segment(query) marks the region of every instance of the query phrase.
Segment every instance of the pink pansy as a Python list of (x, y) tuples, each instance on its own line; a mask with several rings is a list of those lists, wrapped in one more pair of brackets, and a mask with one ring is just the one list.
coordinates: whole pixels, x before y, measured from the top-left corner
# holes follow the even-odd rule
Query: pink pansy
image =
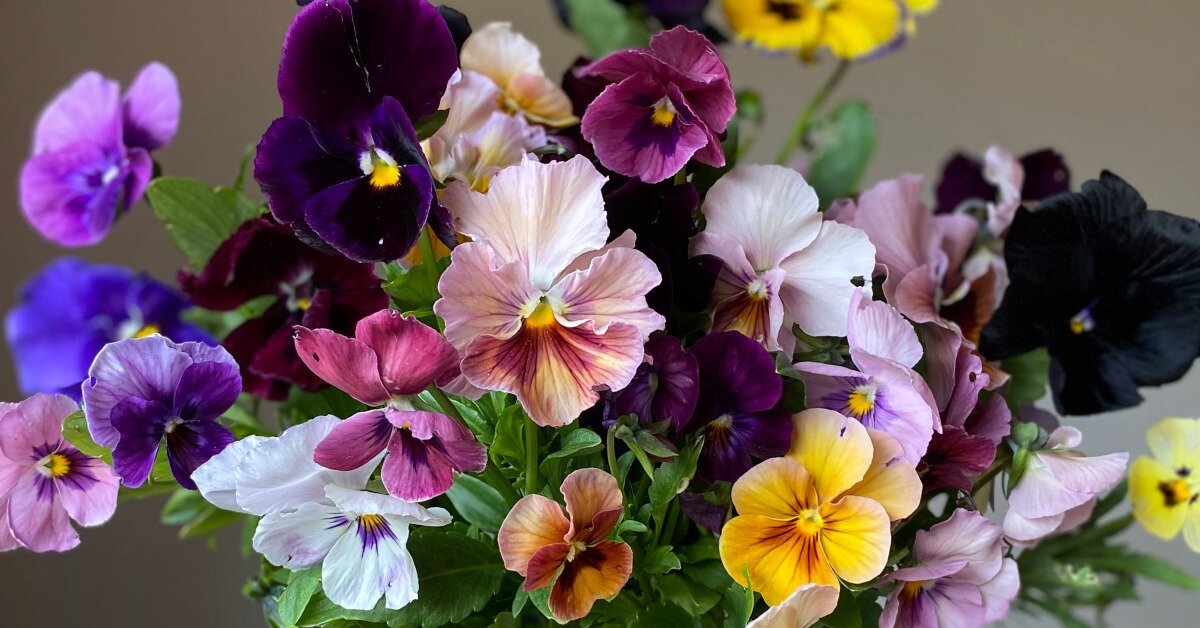
[(779, 605), (772, 607), (748, 624), (746, 628), (808, 628), (814, 625), (821, 619), (829, 615), (835, 610), (840, 593), (839, 588), (809, 583), (799, 587)]
[(900, 443), (906, 460), (915, 465), (925, 453), (933, 433), (942, 430), (933, 396), (925, 382), (913, 369), (922, 357), (922, 347), (911, 324), (888, 304), (871, 300), (870, 296), (860, 291), (853, 294), (849, 308), (848, 337), (851, 359), (858, 370), (816, 362), (802, 362), (795, 365), (805, 383), (808, 406), (834, 410), (890, 435)]
[(662, 280), (656, 265), (632, 247), (632, 238), (624, 235), (606, 246), (609, 235), (601, 192), (605, 179), (586, 158), (576, 157), (568, 161), (548, 164), (527, 161), (497, 173), (486, 195), (457, 185), (447, 190), (442, 202), (454, 214), (456, 230), (473, 240), (454, 249), (451, 265), (441, 277), (435, 312), (446, 321), (446, 336), (462, 354), (462, 371), (469, 383), (480, 388), (514, 393), (537, 424), (557, 426), (568, 424), (597, 401), (599, 389), (620, 390), (629, 384), (644, 356), (644, 344), (651, 332), (664, 328), (664, 318), (647, 306), (645, 294)]
[(978, 513), (959, 508), (947, 520), (917, 534), (914, 546), (916, 565), (886, 575), (882, 583), (902, 582), (888, 598), (879, 625), (885, 628), (979, 627), (1005, 617), (1019, 589), (1019, 577), (1016, 562), (1006, 556), (1001, 530)]
[(486, 448), (474, 439), (473, 433), (454, 419), (439, 413), (415, 410), (408, 398), (439, 382), (445, 384), (457, 377), (458, 352), (439, 333), (415, 319), (407, 318), (394, 311), (384, 310), (359, 321), (354, 340), (326, 329), (296, 328), (295, 345), (302, 360), (318, 376), (364, 403), (385, 408), (355, 414), (338, 425), (315, 450), (315, 460), (324, 467), (342, 471), (355, 470), (386, 450), (381, 480), (391, 494), (413, 503), (444, 494), (452, 484), (454, 472), (482, 472), (487, 460)]
[(1004, 279), (988, 259), (967, 260), (979, 227), (976, 219), (963, 215), (937, 215), (921, 200), (922, 178), (916, 175), (905, 175), (896, 179), (884, 181), (862, 193), (857, 202), (842, 200), (828, 212), (834, 220), (864, 230), (875, 246), (877, 267), (885, 276), (883, 291), (887, 300), (913, 321), (959, 324), (965, 337), (975, 342), (982, 327), (993, 313), (1004, 288)]
[(989, 232), (998, 237), (1005, 235), (1022, 201), (1022, 189), (1025, 177), (1023, 166), (1013, 155), (1001, 147), (993, 145), (988, 148), (984, 156), (983, 178), (998, 189), (997, 201), (987, 203), (987, 224)]
[(1112, 488), (1124, 475), (1129, 454), (1123, 452), (1088, 458), (1075, 449), (1081, 443), (1082, 434), (1075, 428), (1062, 425), (1051, 433), (1045, 449), (1030, 453), (1026, 467), (1008, 498), (1008, 510), (1003, 522), (1004, 535), (1016, 545), (1028, 545), (1043, 537), (1067, 530), (1066, 524), (1080, 525), (1090, 511), (1092, 502), (1097, 495)]
[(771, 350), (792, 351), (796, 342), (791, 328), (797, 324), (804, 333), (814, 336), (846, 336), (846, 316), (852, 296), (859, 291), (852, 279), (863, 276), (869, 284), (875, 258), (875, 248), (862, 230), (822, 219), (816, 194), (797, 172), (778, 166), (739, 166), (722, 177), (709, 191), (702, 209), (708, 225), (692, 242), (692, 255), (711, 254), (725, 261), (714, 292), (714, 331), (737, 330), (758, 341)]
[(77, 546), (81, 540), (69, 521), (85, 526), (96, 526), (108, 521), (117, 505), (118, 479), (109, 466), (100, 460), (83, 454), (62, 437), (63, 421), (79, 408), (71, 399), (61, 395), (37, 394), (18, 404), (0, 404), (0, 552), (23, 546), (35, 552), (66, 551)]

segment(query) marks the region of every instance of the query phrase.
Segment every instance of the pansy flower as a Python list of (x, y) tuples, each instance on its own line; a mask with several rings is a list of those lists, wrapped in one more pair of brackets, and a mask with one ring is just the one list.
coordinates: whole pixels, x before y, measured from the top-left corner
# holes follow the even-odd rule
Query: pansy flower
[(691, 349), (699, 365), (699, 398), (690, 420), (679, 430), (685, 433), (699, 432), (705, 438), (697, 473), (707, 479), (734, 481), (740, 477), (758, 460), (779, 456), (786, 452), (792, 437), (792, 422), (790, 413), (779, 404), (783, 393), (783, 379), (776, 371), (774, 358), (761, 345), (737, 332), (719, 332), (702, 337)]
[(728, 71), (713, 44), (702, 35), (682, 26), (657, 34), (651, 40), (648, 49), (633, 49), (616, 52), (576, 70), (581, 75), (599, 77), (611, 83), (588, 107), (582, 119), (582, 135), (591, 144), (600, 163), (611, 170), (652, 184), (672, 177), (692, 159), (716, 167), (724, 166), (725, 158), (719, 136), (724, 132), (737, 107)]
[(233, 434), (216, 420), (236, 402), (243, 388), (238, 365), (224, 349), (193, 342), (175, 343), (159, 335), (125, 340), (108, 345), (97, 355), (83, 387), (83, 397), (88, 428), (94, 442), (113, 449), (114, 468), (126, 486), (138, 487), (147, 481), (161, 443), (165, 441), (167, 457), (172, 473), (182, 487), (195, 489), (191, 472), (234, 441)]
[(989, 230), (996, 235), (1003, 235), (1011, 223), (1017, 207), (1024, 201), (1039, 202), (1053, 196), (1069, 192), (1071, 175), (1062, 155), (1052, 149), (1042, 149), (1016, 158), (998, 145), (987, 148), (982, 159), (963, 153), (954, 154), (945, 164), (936, 189), (936, 213), (961, 213), (983, 204), (987, 213)]
[(566, 505), (566, 517), (558, 503), (540, 495), (527, 495), (515, 504), (500, 527), (497, 540), (506, 569), (516, 572), (524, 578), (523, 590), (530, 591), (550, 587), (549, 607), (556, 619), (565, 622), (587, 617), (595, 601), (615, 596), (624, 586), (632, 572), (633, 554), (628, 544), (609, 539), (623, 511), (623, 498), (615, 477), (599, 469), (586, 468), (574, 471), (564, 479), (561, 489)]
[(457, 65), (457, 49), (453, 36), (437, 8), (422, 0), (366, 1), (330, 0), (310, 4), (300, 11), (286, 33), (277, 82), (285, 116), (274, 121), (258, 146), (254, 172), (276, 219), (291, 225), (309, 242), (359, 261), (390, 261), (404, 256), (413, 246), (428, 220), (444, 241), (451, 238), (445, 213), (435, 209), (432, 176), (413, 129), (413, 123), (434, 112)]
[(655, 333), (645, 345), (646, 361), (639, 367), (635, 376), (628, 386), (612, 395), (609, 401), (609, 418), (613, 420), (626, 415), (634, 415), (645, 425), (666, 421), (677, 430), (682, 429), (692, 417), (697, 403), (700, 385), (698, 360), (696, 356), (684, 349), (680, 340), (671, 336)]
[(936, 628), (943, 626), (978, 628), (1005, 617), (1020, 587), (1017, 563), (1006, 556), (1001, 529), (978, 513), (959, 508), (945, 521), (917, 533), (913, 548), (916, 564), (887, 574), (880, 584), (895, 582), (901, 583), (888, 597), (879, 625), (885, 628)]
[(1027, 545), (1053, 533), (1065, 531), (1064, 521), (1068, 521), (1077, 526), (1087, 519), (1096, 497), (1114, 486), (1125, 475), (1128, 453), (1117, 453), (1087, 458), (1077, 450), (1083, 436), (1076, 428), (1064, 426), (1052, 431), (1043, 449), (1030, 452), (1027, 462), (1008, 498), (1008, 509), (1003, 522), (1005, 536), (1014, 544)]
[(407, 545), (411, 525), (444, 526), (451, 522), (450, 514), (439, 508), (426, 509), (391, 496), (362, 490), (379, 462), (377, 458), (360, 468), (346, 472), (327, 470), (313, 462), (314, 449), (340, 422), (327, 415), (290, 428), (278, 437), (251, 437), (234, 444), (196, 471), (197, 483), (205, 497), (219, 507), (261, 516), (253, 537), (253, 548), (273, 564), (294, 571), (321, 565), (321, 587), (330, 601), (347, 610), (372, 610), (383, 597), (385, 608), (399, 609), (416, 599), (419, 592), (418, 575)]
[(736, 330), (763, 344), (768, 349), (789, 352), (796, 346), (792, 326), (797, 324), (804, 333), (814, 336), (846, 336), (850, 299), (858, 290), (852, 280), (871, 277), (876, 249), (862, 230), (822, 219), (816, 193), (796, 171), (778, 166), (737, 166), (710, 189), (702, 208), (708, 226), (692, 241), (693, 254), (711, 254), (725, 261), (714, 292), (713, 331)]
[(359, 321), (353, 340), (327, 329), (296, 328), (295, 342), (298, 355), (316, 375), (367, 405), (385, 407), (352, 415), (336, 427), (315, 450), (314, 459), (327, 468), (348, 471), (359, 468), (386, 450), (381, 479), (389, 493), (410, 502), (424, 501), (445, 493), (451, 487), (454, 472), (482, 472), (487, 462), (487, 448), (476, 441), (471, 431), (454, 419), (439, 413), (415, 410), (408, 399), (438, 382), (444, 385), (458, 377), (458, 353), (441, 335), (421, 322), (386, 309)]
[(848, 340), (851, 360), (858, 370), (816, 362), (802, 362), (794, 365), (805, 384), (808, 406), (834, 410), (890, 435), (902, 445), (906, 460), (915, 465), (925, 453), (934, 431), (941, 431), (935, 400), (926, 383), (913, 369), (922, 357), (922, 348), (913, 326), (888, 304), (871, 300), (869, 295), (859, 292), (852, 298), (848, 326)]
[(785, 457), (773, 458), (755, 466), (733, 485), (732, 499), (738, 515), (725, 524), (719, 540), (721, 560), (730, 576), (742, 586), (752, 586), (770, 606), (780, 604), (799, 587), (809, 583), (839, 587), (841, 582), (864, 583), (879, 575), (886, 564), (891, 543), (891, 522), (909, 516), (919, 504), (921, 489), (915, 468), (903, 460), (900, 446), (890, 436), (868, 428), (854, 420), (825, 409), (810, 409), (796, 415), (792, 447)]
[(250, 319), (229, 333), (222, 343), (240, 364), (246, 392), (274, 400), (283, 400), (293, 385), (310, 392), (324, 387), (325, 383), (308, 369), (297, 355), (292, 339), (293, 327), (326, 328), (339, 333), (350, 333), (360, 319), (387, 306), (388, 299), (371, 264), (358, 263), (337, 255), (323, 253), (301, 243), (287, 226), (276, 224), (266, 219), (255, 219), (246, 222), (219, 247), (200, 274), (180, 273), (180, 285), (197, 306), (218, 311), (232, 311), (253, 299), (270, 296), (276, 298), (259, 317)]
[(457, 185), (448, 189), (443, 202), (454, 213), (456, 230), (473, 240), (454, 249), (451, 264), (439, 281), (440, 298), (433, 309), (446, 322), (446, 337), (461, 352), (463, 374), (474, 387), (513, 393), (538, 425), (564, 426), (597, 401), (600, 386), (619, 391), (631, 381), (644, 357), (644, 344), (651, 332), (663, 328), (664, 318), (647, 306), (645, 294), (662, 280), (652, 261), (631, 247), (631, 238), (619, 238), (605, 247), (609, 235), (601, 193), (604, 179), (589, 161), (579, 156), (568, 161), (544, 164), (529, 160), (499, 172), (486, 195)]
[(838, 2), (824, 2), (820, 0), (723, 0), (724, 11), (728, 22), (738, 38), (767, 51), (795, 51), (807, 60), (813, 58), (820, 48), (827, 48), (839, 59), (855, 59), (867, 56), (893, 41), (903, 33), (902, 18), (906, 9), (899, 0), (842, 0)]
[(32, 154), (20, 174), (20, 204), (30, 224), (45, 238), (65, 247), (94, 245), (104, 239), (118, 215), (140, 201), (153, 175), (154, 165), (150, 153), (168, 145), (177, 131), (181, 105), (177, 82), (171, 70), (158, 62), (144, 67), (122, 97), (118, 83), (93, 71), (81, 75), (43, 110), (35, 128)]
[(80, 387), (96, 354), (108, 343), (158, 333), (179, 342), (196, 341), (215, 345), (216, 341), (199, 329), (181, 320), (181, 313), (191, 305), (175, 289), (148, 276), (120, 266), (93, 264), (77, 258), (64, 257), (52, 262), (28, 280), (21, 290), (20, 302), (6, 314), (6, 333), (21, 390), (29, 395), (36, 392), (60, 393), (79, 400)]
[(1056, 406), (1062, 414), (1090, 414), (1138, 405), (1142, 399), (1137, 388), (1174, 382), (1187, 372), (1200, 350), (1200, 334), (1190, 332), (1200, 326), (1200, 225), (1194, 220), (1159, 211), (1150, 211), (1138, 191), (1114, 174), (1105, 171), (1099, 180), (1086, 183), (1081, 192), (1048, 200), (1035, 211), (1019, 209), (1005, 241), (1005, 260), (1012, 280), (995, 315), (983, 332), (981, 350), (989, 360), (1000, 360), (1046, 346), (1051, 356), (1051, 382)]
[(118, 479), (103, 461), (83, 454), (62, 437), (63, 421), (79, 407), (63, 395), (38, 394), (18, 404), (0, 404), (0, 552), (25, 547), (35, 552), (66, 551), (77, 546), (81, 540), (69, 521), (85, 526), (96, 526), (108, 521), (117, 506)]
[(571, 103), (561, 88), (546, 76), (540, 60), (541, 54), (537, 46), (523, 35), (513, 31), (510, 22), (493, 22), (472, 33), (463, 45), (460, 64), (462, 70), (487, 77), (498, 88), (497, 103), (507, 113), (522, 115), (532, 123), (553, 128), (569, 127), (579, 121), (571, 112)]
[(1200, 419), (1168, 418), (1155, 423), (1147, 432), (1147, 439), (1153, 457), (1141, 456), (1130, 466), (1129, 487), (1134, 516), (1148, 532), (1165, 540), (1173, 539), (1182, 531), (1186, 543), (1191, 550), (1200, 553)]

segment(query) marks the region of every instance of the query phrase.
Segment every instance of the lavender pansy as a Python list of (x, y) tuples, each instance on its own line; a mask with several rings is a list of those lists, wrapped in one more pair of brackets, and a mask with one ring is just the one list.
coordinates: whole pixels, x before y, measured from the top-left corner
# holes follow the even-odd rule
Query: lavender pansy
[(314, 459), (324, 467), (347, 472), (360, 467), (386, 450), (381, 478), (389, 493), (412, 503), (443, 495), (452, 485), (454, 472), (482, 472), (487, 462), (487, 447), (476, 441), (471, 431), (452, 418), (439, 413), (415, 410), (409, 398), (437, 383), (451, 384), (459, 375), (457, 350), (436, 331), (416, 320), (387, 309), (359, 321), (353, 340), (326, 329), (296, 328), (295, 343), (299, 356), (317, 375), (366, 404), (387, 407), (355, 414), (336, 426), (315, 450)]
[(848, 326), (848, 337), (851, 360), (858, 370), (816, 362), (802, 362), (795, 365), (805, 383), (808, 405), (833, 410), (859, 420), (867, 426), (889, 434), (901, 444), (906, 459), (915, 465), (925, 453), (934, 432), (941, 430), (934, 399), (927, 385), (913, 369), (922, 356), (922, 347), (912, 326), (896, 309), (885, 303), (873, 301), (862, 291), (852, 296)]
[(93, 245), (104, 239), (118, 215), (140, 201), (153, 174), (154, 165), (149, 153), (169, 145), (177, 130), (181, 105), (177, 83), (172, 71), (158, 62), (145, 66), (122, 97), (118, 83), (93, 71), (81, 75), (44, 109), (35, 128), (32, 154), (20, 174), (20, 201), (27, 220), (44, 238), (71, 247)]
[(109, 466), (100, 460), (83, 454), (62, 437), (63, 420), (79, 408), (72, 400), (60, 395), (37, 394), (18, 404), (0, 404), (0, 552), (23, 546), (35, 552), (64, 551), (77, 547), (80, 540), (70, 521), (86, 526), (100, 525), (111, 517), (117, 505), (118, 480)]
[(215, 341), (199, 329), (182, 321), (180, 315), (190, 304), (176, 290), (143, 273), (136, 274), (128, 268), (90, 263), (80, 259), (67, 257), (52, 262), (28, 280), (21, 290), (20, 302), (7, 313), (6, 334), (21, 389), (26, 394), (39, 392), (64, 394), (76, 400), (80, 399), (80, 387), (94, 358), (105, 344), (128, 338), (160, 333), (176, 341), (195, 341), (216, 345)]
[(699, 33), (680, 26), (653, 36), (647, 49), (634, 49), (617, 52), (576, 71), (583, 76), (596, 76), (612, 83), (589, 105), (582, 121), (582, 136), (593, 145), (597, 159), (608, 169), (652, 184), (670, 178), (694, 157), (699, 162), (719, 167), (726, 163), (718, 134), (724, 133), (736, 107), (728, 71), (712, 43)]
[(234, 441), (233, 433), (216, 421), (237, 399), (243, 387), (237, 364), (225, 349), (193, 342), (175, 343), (159, 335), (130, 339), (108, 345), (97, 355), (83, 388), (83, 398), (89, 431), (96, 443), (113, 449), (114, 468), (126, 486), (140, 487), (148, 478), (161, 442), (165, 441), (168, 462), (176, 480), (186, 488), (196, 488), (191, 476), (194, 470)]
[(783, 379), (776, 371), (774, 358), (759, 344), (737, 332), (718, 332), (701, 338), (691, 349), (699, 364), (699, 398), (694, 414), (683, 430), (702, 434), (705, 439), (699, 462), (698, 474), (705, 479), (733, 481), (750, 469), (754, 461), (783, 455), (789, 448), (792, 435), (791, 414), (780, 406), (783, 390)]

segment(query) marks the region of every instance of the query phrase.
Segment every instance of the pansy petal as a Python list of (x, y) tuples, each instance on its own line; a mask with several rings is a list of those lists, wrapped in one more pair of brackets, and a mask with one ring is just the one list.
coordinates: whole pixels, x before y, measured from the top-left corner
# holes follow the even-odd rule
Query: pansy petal
[(176, 386), (183, 372), (194, 361), (185, 353), (173, 350), (176, 344), (161, 336), (151, 336), (146, 338), (125, 340), (105, 346), (96, 357), (89, 371), (89, 380), (83, 385), (83, 398), (89, 431), (98, 444), (109, 447), (116, 445), (120, 435), (110, 422), (113, 408), (127, 398), (134, 397), (157, 402), (168, 408), (172, 405)]
[(166, 435), (168, 461), (175, 478), (184, 488), (195, 490), (196, 486), (191, 479), (191, 474), (199, 467), (234, 441), (234, 436), (228, 428), (215, 421), (189, 421), (179, 425)]
[(305, 206), (310, 199), (324, 189), (363, 176), (357, 160), (360, 151), (349, 139), (320, 132), (304, 119), (293, 116), (284, 116), (272, 122), (258, 144), (254, 164), (254, 175), (268, 201), (272, 214), (281, 222), (303, 224)]
[(1147, 441), (1154, 457), (1166, 465), (1177, 470), (1183, 468), (1191, 470), (1200, 469), (1200, 420), (1181, 418), (1166, 418), (1157, 422), (1147, 430)]
[(340, 537), (330, 550), (322, 565), (322, 587), (329, 600), (344, 608), (354, 610), (371, 610), (392, 586), (399, 584), (402, 580), (415, 579), (416, 575), (405, 546), (408, 539), (408, 526), (393, 527), (382, 520), (368, 527), (359, 521), (352, 522), (350, 531)]
[(870, 280), (874, 267), (875, 247), (863, 231), (830, 221), (821, 224), (819, 235), (809, 246), (783, 260), (779, 266), (788, 273), (779, 292), (788, 318), (800, 326), (803, 331), (813, 336), (845, 336), (847, 329), (847, 318), (838, 313), (848, 311), (850, 300), (855, 292), (861, 290), (851, 281), (857, 277)]
[(549, 607), (557, 619), (567, 621), (573, 621), (587, 616), (596, 600), (611, 598), (621, 591), (632, 573), (633, 553), (629, 545), (610, 541), (601, 541), (594, 546), (590, 546), (577, 555), (575, 560), (568, 562), (551, 589)]
[(915, 467), (904, 458), (904, 452), (898, 441), (890, 436), (877, 430), (868, 429), (873, 449), (873, 456), (871, 464), (862, 480), (847, 492), (876, 501), (883, 507), (893, 522), (909, 516), (915, 511), (920, 502), (922, 494), (922, 484)]
[(501, 262), (489, 246), (475, 242), (470, 242), (456, 247), (451, 256), (452, 262), (440, 279), (438, 286), (442, 297), (434, 305), (434, 312), (446, 322), (445, 336), (461, 351), (475, 338), (485, 335), (500, 338), (510, 338), (520, 328), (521, 312), (526, 303), (537, 297), (537, 292), (531, 284), (519, 262)]
[(540, 548), (530, 557), (526, 569), (526, 578), (522, 585), (524, 591), (532, 591), (550, 586), (558, 577), (566, 565), (568, 556), (572, 555), (573, 547), (566, 543), (554, 543)]
[(238, 366), (230, 361), (193, 363), (183, 371), (174, 395), (174, 410), (178, 416), (186, 420), (215, 420), (233, 405), (242, 391), (242, 381)]
[(12, 461), (25, 463), (33, 451), (49, 447), (54, 448), (61, 440), (63, 422), (69, 415), (78, 410), (78, 406), (70, 399), (62, 395), (52, 395), (39, 393), (17, 404), (7, 404), (0, 412), (0, 454)]
[(205, 500), (223, 509), (238, 512), (242, 511), (236, 500), (236, 488), (237, 472), (242, 463), (252, 456), (257, 447), (268, 440), (267, 437), (251, 435), (234, 442), (196, 469), (192, 474), (192, 480)]
[(619, 518), (623, 507), (622, 494), (614, 476), (602, 470), (593, 468), (575, 470), (565, 478), (561, 487), (569, 517), (572, 524), (571, 540), (589, 543), (600, 538), (607, 537)]
[(1045, 454), (1036, 456), (1045, 466), (1048, 472), (1068, 490), (1087, 494), (1093, 496), (1111, 488), (1124, 476), (1129, 454), (1122, 452), (1100, 456), (1084, 456)]
[(313, 460), (325, 468), (341, 471), (352, 471), (360, 468), (385, 450), (395, 428), (387, 420), (383, 410), (371, 410), (355, 414), (339, 423), (322, 439), (313, 452)]
[(654, 263), (640, 251), (630, 248), (616, 248), (596, 259), (584, 270), (574, 272), (561, 279), (547, 295), (551, 302), (561, 301), (564, 313), (559, 322), (573, 325), (590, 320), (594, 330), (602, 335), (614, 321), (633, 325), (647, 338), (652, 331), (661, 330), (665, 324), (664, 317), (647, 306), (644, 295), (661, 283), (662, 277)]
[(389, 444), (389, 452), (383, 463), (381, 478), (388, 493), (406, 501), (417, 502), (431, 499), (445, 493), (452, 486), (455, 469), (453, 462), (445, 452), (433, 445), (417, 438), (406, 430), (401, 429), (396, 431)]
[(525, 576), (530, 559), (544, 546), (563, 543), (570, 529), (570, 522), (559, 505), (550, 499), (535, 494), (525, 496), (516, 503), (505, 518), (496, 537), (506, 569)]
[(339, 539), (351, 531), (353, 523), (338, 509), (329, 505), (309, 502), (301, 505), (294, 510), (269, 512), (260, 520), (253, 537), (253, 549), (273, 564), (293, 570), (303, 569), (320, 563)]
[(372, 349), (378, 359), (378, 372), (382, 377), (384, 385), (391, 396), (399, 397), (416, 395), (457, 365), (458, 355), (453, 346), (435, 330), (414, 318), (404, 316), (394, 310), (384, 310), (359, 321), (356, 328), (356, 339)]
[(537, 46), (522, 34), (514, 32), (509, 22), (492, 22), (473, 32), (464, 44), (461, 54), (461, 66), (465, 70), (485, 75), (503, 88), (522, 74), (539, 74), (543, 72), (540, 60), (541, 53)]
[(956, 579), (982, 585), (996, 576), (1000, 569), (1005, 550), (1002, 540), (1003, 534), (1001, 529), (977, 512), (959, 508), (954, 511), (949, 519), (935, 525), (930, 529), (917, 532), (913, 551), (922, 565), (933, 565), (953, 561), (964, 561), (963, 566), (956, 570)]
[(13, 536), (25, 547), (35, 552), (60, 552), (69, 550), (79, 545), (79, 538), (72, 526), (52, 480), (37, 473), (28, 473), (16, 485), (8, 496), (8, 522)]
[(145, 483), (154, 464), (167, 423), (171, 418), (170, 409), (157, 401), (149, 401), (136, 397), (129, 397), (114, 407), (111, 414), (112, 426), (119, 434), (119, 439), (112, 451), (113, 466), (125, 486), (136, 488)]
[(1005, 558), (1002, 563), (1002, 567), (995, 577), (980, 587), (980, 591), (985, 609), (984, 618), (985, 622), (999, 621), (1008, 615), (1009, 608), (1019, 592), (1020, 586), (1020, 577), (1017, 564), (1012, 558)]
[(158, 150), (169, 144), (178, 130), (181, 102), (177, 80), (169, 68), (161, 63), (153, 62), (142, 68), (127, 90), (122, 101), (124, 125), (124, 141), (127, 146), (143, 148), (148, 151)]
[(302, 362), (320, 378), (365, 404), (374, 405), (385, 403), (391, 397), (381, 381), (378, 355), (361, 340), (348, 338), (329, 329), (312, 329), (296, 326), (294, 336), (296, 351)]
[(751, 468), (734, 483), (732, 491), (732, 501), (739, 515), (754, 515), (786, 520), (796, 517), (802, 510), (816, 507), (817, 503), (813, 478), (803, 466), (791, 458), (781, 457), (767, 460)]
[(1134, 515), (1146, 531), (1162, 539), (1167, 540), (1175, 538), (1184, 526), (1188, 513), (1188, 509), (1179, 505), (1168, 505), (1160, 488), (1161, 484), (1175, 481), (1177, 477), (1175, 469), (1167, 466), (1158, 460), (1143, 456), (1136, 459), (1129, 467), (1129, 491)]
[(103, 240), (115, 220), (128, 171), (121, 165), (122, 155), (119, 147), (92, 144), (85, 141), (53, 151), (36, 155), (28, 160), (21, 171), (19, 183), (21, 207), (29, 223), (45, 238), (64, 246), (74, 247), (94, 245)]
[(116, 510), (119, 480), (110, 467), (99, 459), (88, 457), (75, 450), (71, 458), (71, 466), (67, 475), (56, 480), (58, 492), (63, 506), (71, 518), (81, 525), (90, 527), (99, 525), (108, 521)]
[(836, 502), (823, 505), (820, 510), (824, 522), (820, 537), (820, 544), (826, 559), (840, 578), (852, 583), (863, 583), (877, 576), (886, 565), (891, 541), (890, 520), (882, 506), (873, 500), (854, 496), (847, 496)]
[(81, 140), (109, 144), (120, 140), (120, 87), (118, 83), (91, 70), (81, 75), (50, 102), (40, 115), (34, 131), (33, 153), (37, 154), (60, 149)]
[(836, 607), (840, 592), (838, 587), (812, 584), (807, 584), (799, 587), (780, 604), (772, 607), (748, 624), (747, 628), (808, 628), (821, 619), (831, 614)]
[(823, 502), (833, 500), (863, 479), (871, 464), (874, 449), (867, 429), (857, 421), (830, 410), (813, 408), (795, 415), (792, 445), (787, 456), (800, 463), (813, 477), (818, 495)]
[(799, 586), (810, 583), (837, 587), (841, 584), (821, 549), (818, 535), (802, 533), (793, 521), (784, 521), (759, 515), (745, 515), (732, 518), (722, 529), (719, 541), (721, 559), (726, 570), (737, 583), (747, 586), (743, 569), (748, 568), (750, 584), (761, 593), (768, 605), (779, 605)]
[(923, 354), (923, 350), (913, 326), (893, 307), (884, 302), (872, 301), (870, 295), (861, 291), (855, 292), (851, 300), (848, 328), (848, 339), (852, 356), (859, 352), (893, 361), (912, 369), (920, 360)]
[(376, 187), (365, 177), (344, 182), (318, 192), (305, 204), (304, 217), (307, 224), (319, 237), (345, 256), (357, 261), (389, 261), (401, 258), (411, 250), (430, 214), (433, 195), (433, 179), (424, 165), (400, 165), (401, 183), (386, 187)]

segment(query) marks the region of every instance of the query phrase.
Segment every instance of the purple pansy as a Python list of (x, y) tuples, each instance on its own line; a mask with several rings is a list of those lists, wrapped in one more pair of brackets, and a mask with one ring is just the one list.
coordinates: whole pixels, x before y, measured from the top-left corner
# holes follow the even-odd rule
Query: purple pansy
[(780, 405), (783, 391), (783, 378), (777, 373), (773, 356), (757, 342), (738, 332), (719, 332), (700, 339), (691, 349), (699, 364), (699, 399), (694, 414), (684, 431), (701, 433), (705, 439), (699, 462), (698, 474), (704, 479), (734, 481), (752, 467), (753, 459), (765, 459), (783, 455), (789, 449), (792, 431), (791, 414)]
[(276, 218), (291, 225), (305, 241), (360, 261), (388, 261), (402, 257), (411, 249), (428, 220), (441, 239), (453, 243), (448, 214), (434, 202), (433, 181), (412, 124), (435, 111), (458, 62), (456, 42), (438, 9), (422, 0), (331, 0), (310, 4), (298, 13), (285, 38), (277, 82), (285, 116), (274, 121), (258, 146), (254, 173)]
[[(936, 189), (937, 213), (951, 213), (969, 201), (993, 202), (999, 200), (1005, 181), (998, 177), (995, 166), (1001, 162), (995, 158), (985, 161), (965, 153), (958, 153), (949, 158), (943, 168), (942, 175)], [(1070, 191), (1070, 171), (1062, 155), (1053, 149), (1047, 148), (1022, 155), (1018, 160), (1019, 171), (1023, 176), (1018, 177), (1019, 199), (1027, 201), (1037, 201)], [(986, 157), (1000, 157), (1003, 155), (993, 153), (994, 146)]]
[(617, 52), (577, 70), (580, 75), (600, 77), (611, 83), (589, 106), (582, 120), (582, 135), (592, 145), (599, 161), (610, 170), (654, 184), (671, 177), (695, 157), (697, 161), (719, 167), (726, 163), (719, 136), (737, 109), (728, 71), (712, 43), (701, 34), (681, 26), (658, 34), (652, 38), (648, 49), (633, 49)]
[(161, 442), (165, 440), (168, 461), (175, 479), (186, 488), (195, 489), (191, 476), (194, 470), (234, 441), (233, 433), (216, 421), (236, 400), (243, 388), (238, 365), (224, 349), (193, 342), (177, 343), (158, 335), (129, 339), (108, 345), (96, 357), (83, 388), (83, 396), (89, 432), (98, 444), (113, 449), (114, 468), (126, 486), (140, 487), (148, 478)]
[(97, 353), (110, 342), (157, 333), (177, 341), (196, 341), (216, 345), (215, 341), (199, 329), (182, 321), (179, 315), (191, 305), (177, 291), (147, 275), (120, 266), (93, 264), (80, 259), (67, 257), (52, 262), (36, 274), (22, 287), (20, 303), (7, 313), (6, 333), (22, 392), (29, 394), (39, 392), (64, 394), (76, 400), (80, 399), (80, 385)]
[(111, 517), (117, 505), (118, 480), (110, 468), (101, 460), (83, 454), (62, 437), (63, 420), (79, 408), (72, 400), (60, 395), (37, 394), (18, 404), (0, 404), (0, 552), (23, 546), (35, 552), (70, 550), (80, 543), (70, 519), (86, 527), (100, 525)]
[(685, 427), (694, 412), (698, 396), (699, 370), (697, 358), (684, 350), (679, 339), (668, 335), (656, 333), (647, 341), (645, 349), (648, 360), (641, 365), (630, 384), (611, 396), (609, 417), (613, 419), (630, 414), (637, 416), (640, 422), (647, 424), (667, 421), (677, 431)]
[(181, 104), (175, 75), (161, 63), (152, 63), (144, 67), (122, 97), (119, 84), (94, 71), (81, 75), (44, 109), (35, 128), (32, 153), (20, 175), (20, 199), (27, 220), (45, 238), (61, 245), (74, 247), (92, 245), (104, 239), (117, 216), (141, 199), (153, 175), (154, 166), (150, 153), (168, 145), (177, 131)]

